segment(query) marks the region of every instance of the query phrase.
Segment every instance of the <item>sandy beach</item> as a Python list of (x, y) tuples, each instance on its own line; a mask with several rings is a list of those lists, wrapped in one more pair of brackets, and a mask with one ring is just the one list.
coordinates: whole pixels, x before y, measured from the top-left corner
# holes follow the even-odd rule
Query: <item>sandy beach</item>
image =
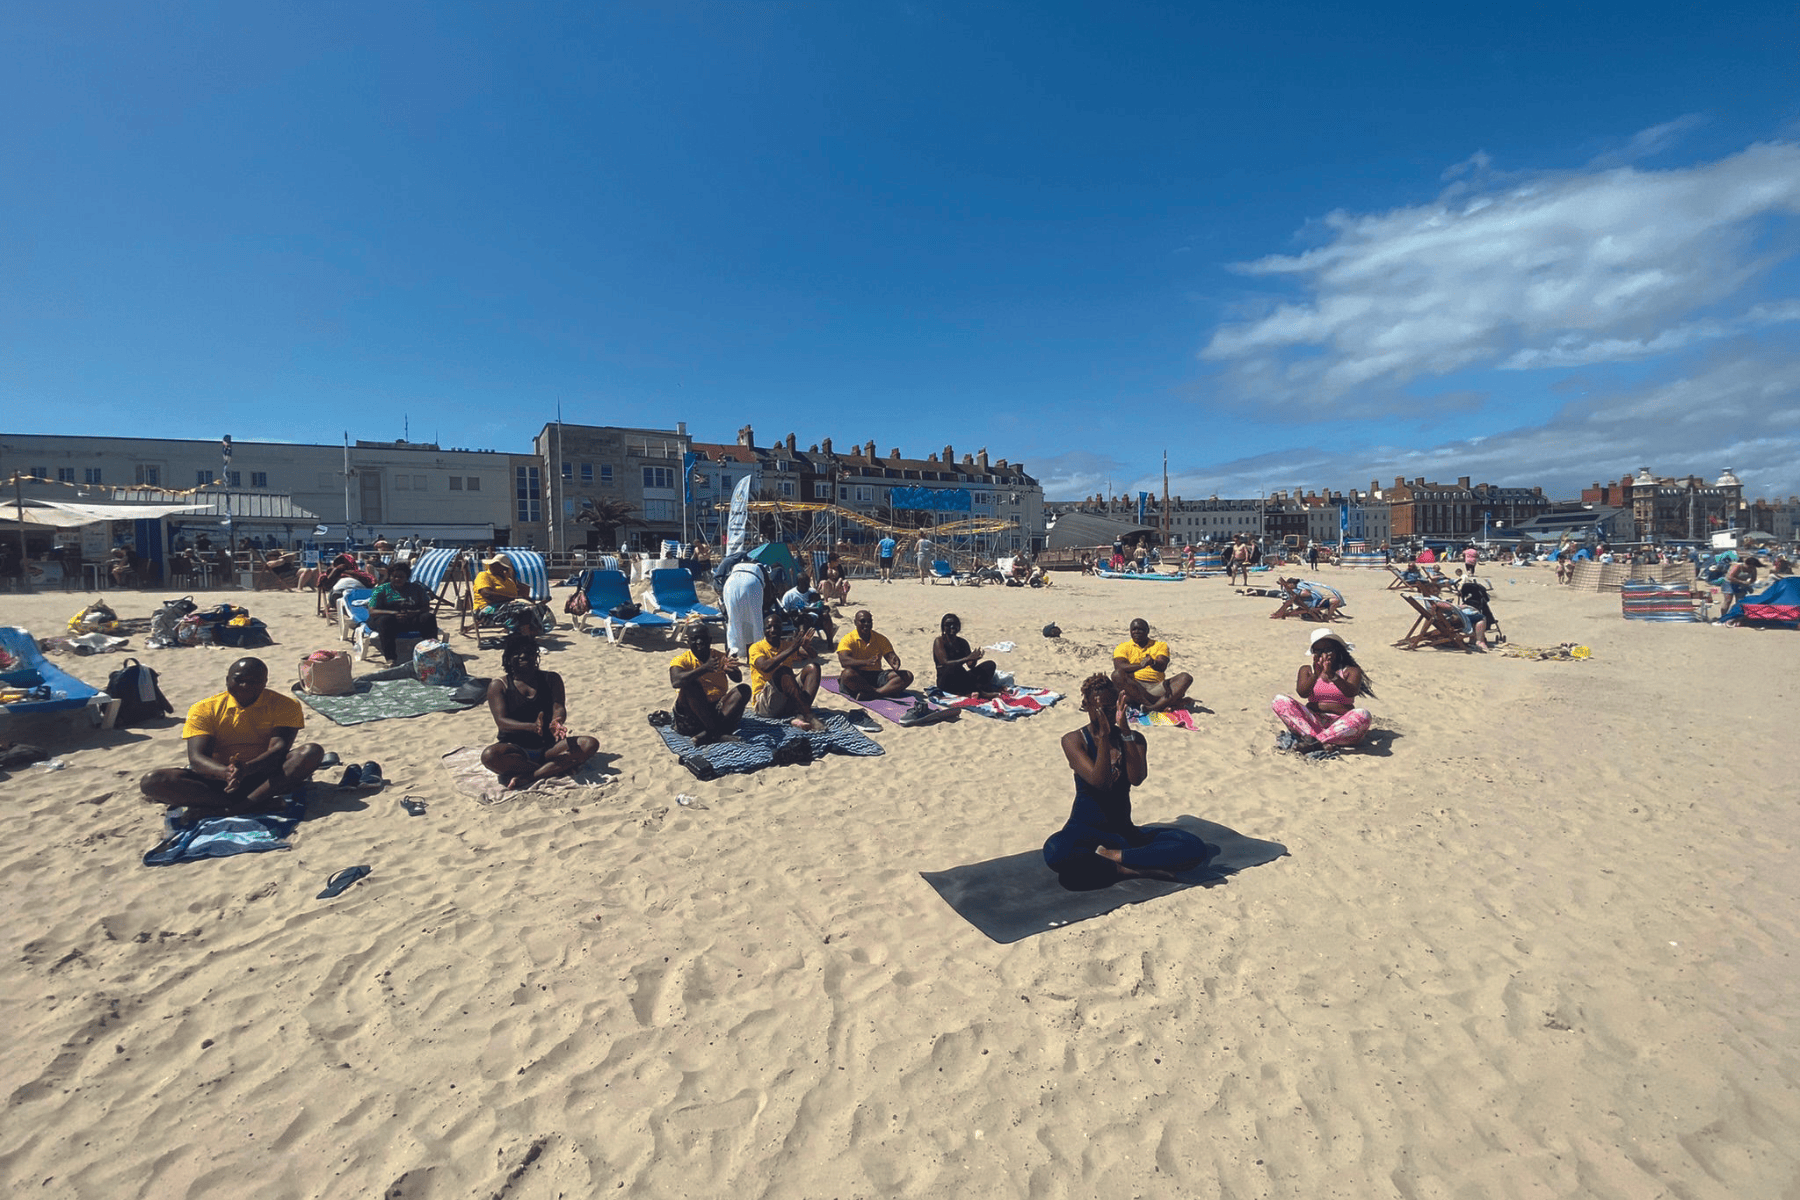
[[(1015, 724), (977, 718), (877, 734), (886, 753), (696, 782), (643, 719), (669, 703), (667, 646), (564, 634), (544, 662), (567, 679), (574, 728), (600, 738), (607, 785), (485, 807), (454, 790), (439, 758), (492, 739), (485, 709), (338, 728), (309, 710), (306, 735), (349, 761), (380, 760), (390, 786), (361, 799), (319, 786), (291, 850), (151, 869), (139, 860), (161, 837), (161, 810), (138, 797), (143, 772), (182, 761), (178, 721), (51, 742), (68, 768), (0, 777), (12, 830), (0, 858), (4, 929), (1, 1177), (9, 1194), (49, 1197), (1102, 1197), (1779, 1197), (1800, 1194), (1799, 867), (1792, 805), (1795, 634), (1621, 620), (1618, 595), (1559, 590), (1544, 567), (1494, 570), (1494, 604), (1514, 644), (1590, 646), (1578, 663), (1391, 649), (1412, 617), (1381, 573), (1325, 571), (1355, 617), (1345, 628), (1378, 691), (1371, 744), (1332, 762), (1278, 752), (1269, 698), (1292, 687), (1310, 629), (1216, 579), (1157, 585), (1061, 576), (1045, 591), (857, 583), (850, 609), (867, 606), (914, 670), (948, 610), (1022, 682), (1072, 693), (1143, 615), (1194, 679), (1200, 730), (1148, 729), (1150, 778), (1133, 796), (1141, 822), (1190, 814), (1287, 845), (1289, 855), (1231, 878), (1000, 946), (952, 912), (918, 873), (1036, 849), (1067, 817), (1073, 786), (1057, 740), (1084, 720), (1073, 700)], [(229, 592), (197, 598), (248, 605), (279, 643), (258, 652), (284, 689), (307, 652), (341, 645), (305, 594)], [(139, 650), (157, 672), (177, 711), (221, 689), (231, 649)], [(82, 595), (0, 597), (0, 622), (57, 634)], [(334, 901), (314, 899), (330, 873), (360, 863), (373, 873)], [(55, 660), (100, 685), (122, 654)], [(453, 637), (474, 675), (499, 674), (498, 654)], [(147, 616), (160, 595), (111, 592), (122, 617)], [(428, 815), (409, 819), (400, 796), (424, 797)]]

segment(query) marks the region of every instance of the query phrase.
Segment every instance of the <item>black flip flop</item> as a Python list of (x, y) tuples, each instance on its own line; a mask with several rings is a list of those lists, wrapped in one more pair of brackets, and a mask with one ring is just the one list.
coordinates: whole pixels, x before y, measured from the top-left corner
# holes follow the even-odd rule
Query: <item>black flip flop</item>
[(338, 785), (340, 790), (356, 789), (361, 786), (363, 782), (362, 773), (363, 769), (361, 765), (353, 763), (347, 766)]
[(334, 898), (371, 873), (371, 868), (365, 864), (340, 870), (329, 878), (326, 887), (315, 899), (323, 900)]
[(401, 799), (399, 803), (409, 816), (417, 817), (425, 814), (427, 810), (427, 805), (425, 801), (408, 796)]
[(366, 788), (374, 788), (378, 789), (383, 786), (385, 781), (379, 764), (371, 761), (361, 764), (361, 787)]
[(336, 752), (328, 752), (320, 759), (319, 768), (326, 768), (336, 766), (342, 761)]

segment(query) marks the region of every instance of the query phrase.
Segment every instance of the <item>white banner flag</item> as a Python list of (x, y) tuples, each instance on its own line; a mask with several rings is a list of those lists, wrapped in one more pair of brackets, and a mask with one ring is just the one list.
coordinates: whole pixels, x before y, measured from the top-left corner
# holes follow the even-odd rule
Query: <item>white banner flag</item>
[(742, 479), (734, 490), (728, 520), (728, 539), (725, 551), (727, 555), (737, 552), (745, 547), (749, 512), (748, 506), (754, 490), (757, 474), (753, 472)]

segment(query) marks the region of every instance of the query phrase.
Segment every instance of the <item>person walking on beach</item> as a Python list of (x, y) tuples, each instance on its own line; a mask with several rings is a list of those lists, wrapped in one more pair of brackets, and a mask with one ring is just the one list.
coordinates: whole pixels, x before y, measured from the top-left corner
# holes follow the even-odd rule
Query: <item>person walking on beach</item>
[(922, 586), (928, 582), (928, 570), (933, 550), (933, 543), (926, 537), (921, 534), (916, 545), (916, 562), (919, 582)]
[(1141, 617), (1130, 622), (1128, 639), (1114, 650), (1113, 683), (1126, 702), (1147, 711), (1164, 711), (1182, 703), (1192, 683), (1190, 674), (1165, 675), (1171, 658), (1169, 648), (1164, 641), (1151, 641), (1148, 622)]
[(276, 800), (310, 779), (320, 765), (325, 751), (315, 743), (295, 744), (305, 718), (299, 701), (268, 688), (268, 668), (262, 660), (248, 656), (233, 663), (227, 671), (225, 691), (191, 705), (181, 735), (186, 746), (187, 767), (155, 769), (140, 780), (140, 791), (150, 802), (186, 809), (190, 820), (273, 810)]
[(1241, 572), (1243, 585), (1248, 586), (1248, 575), (1252, 552), (1250, 543), (1240, 535), (1232, 550), (1230, 559), (1227, 564), (1228, 572), (1228, 584)]
[(878, 544), (878, 575), (880, 582), (891, 583), (895, 555), (897, 548), (896, 540), (890, 535), (884, 535)]

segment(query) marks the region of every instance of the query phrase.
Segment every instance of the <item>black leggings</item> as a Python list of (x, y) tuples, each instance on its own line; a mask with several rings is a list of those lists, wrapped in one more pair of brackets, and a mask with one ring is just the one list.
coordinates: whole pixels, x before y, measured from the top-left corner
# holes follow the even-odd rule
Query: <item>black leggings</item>
[(398, 635), (402, 633), (416, 633), (423, 637), (436, 638), (439, 632), (435, 618), (429, 614), (399, 615), (372, 615), (369, 620), (370, 627), (376, 632), (381, 653), (391, 663), (396, 657)]

